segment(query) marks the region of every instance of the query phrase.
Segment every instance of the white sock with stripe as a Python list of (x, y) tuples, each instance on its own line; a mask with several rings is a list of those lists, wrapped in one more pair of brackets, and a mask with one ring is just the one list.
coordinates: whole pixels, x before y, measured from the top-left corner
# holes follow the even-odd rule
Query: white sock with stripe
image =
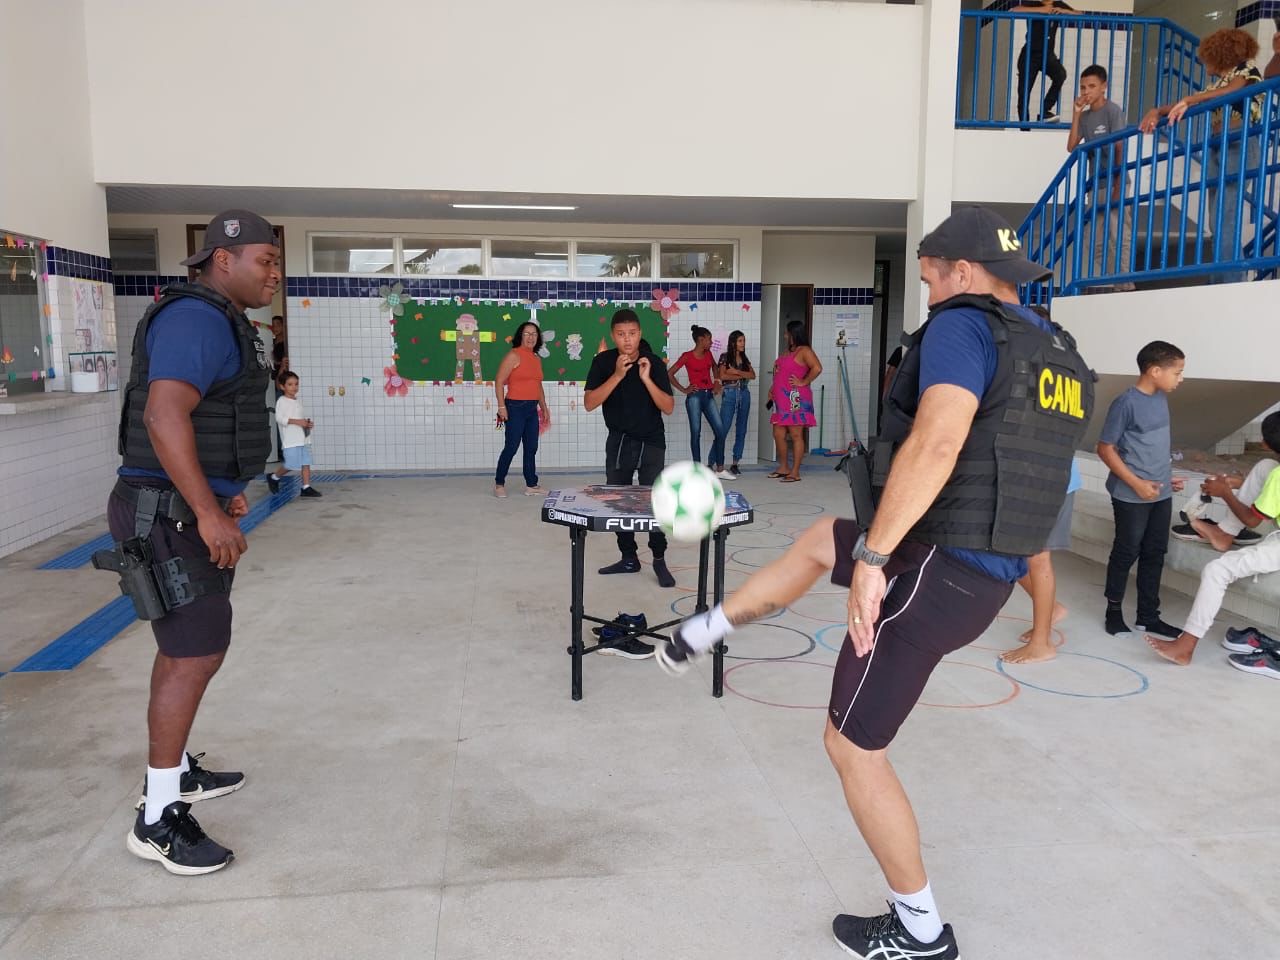
[(724, 613), (722, 605), (717, 605), (711, 610), (703, 614), (693, 616), (680, 626), (681, 637), (690, 648), (698, 653), (704, 652), (712, 647), (718, 641), (732, 632), (733, 628)]
[(913, 894), (903, 894), (890, 890), (891, 896), (896, 905), (898, 917), (902, 924), (912, 936), (923, 944), (933, 943), (942, 934), (942, 924), (938, 916), (930, 885), (927, 883), (923, 889)]

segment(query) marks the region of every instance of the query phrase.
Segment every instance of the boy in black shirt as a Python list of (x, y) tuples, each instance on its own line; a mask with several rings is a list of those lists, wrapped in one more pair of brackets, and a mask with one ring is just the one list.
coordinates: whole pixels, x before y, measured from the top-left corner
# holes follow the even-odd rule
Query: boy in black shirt
[[(621, 309), (614, 313), (610, 327), (616, 347), (595, 356), (586, 381), (585, 408), (588, 412), (602, 406), (608, 431), (606, 447), (606, 482), (611, 485), (651, 485), (665, 466), (665, 433), (663, 417), (674, 409), (674, 401), (666, 366), (642, 338), (638, 316), (630, 309)], [(633, 573), (640, 570), (634, 533), (617, 533), (621, 560), (597, 571), (602, 574)], [(672, 587), (676, 584), (663, 559), (667, 542), (663, 533), (656, 528), (648, 535), (655, 573), (661, 586)], [(636, 646), (647, 648), (647, 655), (652, 655), (653, 647), (635, 639)]]

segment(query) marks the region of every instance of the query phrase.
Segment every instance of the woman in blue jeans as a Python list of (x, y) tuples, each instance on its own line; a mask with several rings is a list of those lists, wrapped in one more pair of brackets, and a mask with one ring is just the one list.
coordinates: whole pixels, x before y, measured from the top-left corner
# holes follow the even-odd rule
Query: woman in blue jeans
[(540, 328), (530, 320), (520, 324), (512, 338), (512, 348), (500, 365), (495, 382), (498, 405), (496, 420), (505, 427), (505, 446), (499, 458), (495, 478), (495, 497), (507, 498), (505, 486), (506, 477), (517, 448), (523, 445), (523, 470), (526, 496), (542, 495), (545, 491), (537, 485), (536, 458), (540, 429), (539, 409), (545, 423), (550, 424), (550, 419), (543, 389), (541, 362), (537, 352), (542, 345)]
[[(689, 419), (692, 460), (701, 463), (700, 440), (701, 421), (704, 415), (713, 429), (714, 437), (707, 463), (722, 479), (731, 479), (735, 476), (724, 469), (724, 443), (726, 434), (715, 398), (721, 387), (718, 370), (711, 352), (712, 335), (708, 329), (695, 324), (691, 327), (695, 345), (693, 350), (684, 352), (668, 370), (671, 384), (686, 395), (686, 411)], [(676, 379), (675, 374), (682, 368), (686, 369), (689, 382), (687, 388)]]
[(731, 427), (735, 427), (731, 464), (728, 470), (735, 476), (740, 474), (739, 462), (743, 453), (751, 404), (749, 382), (757, 377), (745, 351), (745, 334), (737, 329), (730, 333), (726, 350), (720, 357), (719, 372), (722, 388), (720, 404), (720, 418), (727, 439)]

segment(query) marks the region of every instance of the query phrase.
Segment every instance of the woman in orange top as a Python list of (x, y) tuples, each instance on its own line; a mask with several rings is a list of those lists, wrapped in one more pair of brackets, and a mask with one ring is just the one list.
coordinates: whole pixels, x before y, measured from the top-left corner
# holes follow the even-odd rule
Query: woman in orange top
[(523, 443), (523, 470), (526, 496), (542, 495), (545, 491), (539, 487), (535, 461), (540, 431), (539, 410), (545, 423), (549, 425), (550, 418), (543, 389), (541, 361), (536, 352), (542, 345), (542, 336), (539, 327), (530, 320), (520, 324), (512, 338), (512, 348), (499, 367), (495, 383), (498, 405), (497, 419), (505, 425), (505, 446), (499, 458), (495, 478), (495, 497), (506, 498), (505, 481), (512, 460), (518, 447)]

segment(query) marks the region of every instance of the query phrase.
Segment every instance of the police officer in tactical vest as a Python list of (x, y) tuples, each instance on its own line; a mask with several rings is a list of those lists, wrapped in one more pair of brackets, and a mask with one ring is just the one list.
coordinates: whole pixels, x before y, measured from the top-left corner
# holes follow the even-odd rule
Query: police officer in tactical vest
[(249, 510), (243, 492), (248, 480), (262, 473), (271, 445), (265, 394), (270, 375), (265, 349), (244, 310), (270, 305), (283, 276), (279, 249), (271, 224), (247, 210), (227, 210), (209, 222), (202, 249), (182, 262), (199, 270), (196, 282), (170, 286), (139, 322), (133, 344), (131, 375), (125, 391), (118, 440), (123, 463), (108, 505), (108, 522), (116, 547), (94, 556), (95, 567), (116, 571), (139, 616), (150, 621), (159, 648), (153, 665), (148, 712), (149, 756), (144, 795), (126, 845), (131, 852), (179, 875), (205, 874), (227, 866), (233, 853), (206, 835), (189, 812), (193, 802), (229, 794), (244, 785), (244, 774), (206, 770), (186, 749), (188, 735), (207, 684), (220, 667), (231, 640), (230, 594), (235, 565), (248, 546), (236, 520)]
[(959, 209), (922, 240), (918, 251), (922, 281), (928, 286), (930, 311), (925, 325), (910, 337), (885, 402), (884, 431), (873, 448), (875, 517), (818, 520), (778, 560), (762, 569), (719, 607), (686, 620), (656, 656), (660, 666), (677, 673), (737, 627), (793, 603), (828, 571), (832, 582), (849, 588), (847, 633), (835, 668), (824, 741), (856, 824), (885, 874), (891, 910), (878, 916), (838, 915), (833, 934), (854, 956), (955, 958), (960, 954), (951, 925), (942, 923), (923, 864), (918, 827), (909, 801), (886, 753), (941, 658), (977, 639), (994, 620), (1033, 555), (1043, 550), (1066, 495), (1071, 461), (1093, 409), (1093, 377), (1068, 334), (1018, 303), (1017, 285), (1044, 280), (1050, 272), (1028, 261), (1010, 224), (985, 207)]

